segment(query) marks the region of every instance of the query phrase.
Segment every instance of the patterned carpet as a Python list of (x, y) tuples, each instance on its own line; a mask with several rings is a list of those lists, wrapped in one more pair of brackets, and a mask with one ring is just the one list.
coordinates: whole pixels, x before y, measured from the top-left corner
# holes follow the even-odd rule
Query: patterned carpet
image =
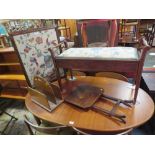
[[(28, 135), (29, 133), (27, 128), (25, 124), (24, 123), (24, 117), (23, 119), (24, 114), (28, 115), (28, 117), (32, 117), (31, 113), (28, 112), (25, 107), (24, 102), (25, 101), (16, 100), (4, 99), (0, 99), (0, 110), (4, 110), (9, 113), (15, 116), (15, 117), (19, 119), (16, 121), (12, 121), (9, 125), (6, 131), (5, 130), (5, 135)], [(148, 123), (136, 129), (131, 133), (134, 135), (145, 135), (152, 134), (152, 133), (149, 127)], [(2, 131), (5, 127), (7, 123), (10, 119), (10, 117), (5, 114), (0, 112), (0, 131)], [(66, 132), (64, 133), (60, 133), (62, 134), (66, 134)]]
[[(24, 101), (16, 100), (1, 99), (0, 102), (0, 107), (1, 107), (0, 109), (3, 110), (4, 110), (10, 114), (16, 117), (17, 118), (19, 119), (16, 121), (13, 120), (9, 125), (6, 131), (5, 130), (5, 134), (12, 135), (25, 135), (29, 133), (25, 124), (24, 125), (24, 120), (23, 116), (24, 114), (31, 115), (26, 109), (24, 103)], [(4, 131), (3, 130), (5, 127), (7, 123), (10, 119), (10, 117), (4, 113), (3, 112), (0, 116), (0, 131)]]

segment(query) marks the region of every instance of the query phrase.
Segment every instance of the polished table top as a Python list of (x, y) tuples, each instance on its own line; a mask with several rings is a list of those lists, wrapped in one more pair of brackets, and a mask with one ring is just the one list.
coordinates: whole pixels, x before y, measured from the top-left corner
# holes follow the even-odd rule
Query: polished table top
[[(29, 111), (39, 118), (47, 121), (65, 125), (72, 125), (75, 127), (88, 130), (94, 131), (105, 132), (109, 132), (120, 131), (139, 126), (140, 125), (146, 122), (150, 119), (154, 112), (154, 103), (150, 96), (144, 91), (140, 88), (139, 91), (136, 104), (132, 107), (134, 108), (130, 108), (123, 106), (119, 106), (117, 110), (118, 114), (125, 114), (126, 116), (126, 124), (122, 123), (102, 114), (96, 112), (91, 109), (87, 110), (86, 111), (68, 103), (63, 103), (53, 111), (49, 112), (39, 106), (31, 101), (31, 97), (28, 93), (25, 100), (25, 102), (26, 106)], [(89, 83), (96, 86), (101, 87), (104, 89), (105, 94), (115, 97), (123, 99), (132, 99), (133, 93), (133, 88), (131, 84), (126, 82), (110, 78), (98, 77), (90, 77), (80, 76), (82, 77), (77, 77), (76, 81), (80, 83)], [(99, 106), (103, 107), (108, 109), (112, 107), (112, 103), (110, 101), (106, 100), (99, 100), (96, 104)], [(69, 81), (68, 83), (64, 82), (66, 86), (71, 84), (75, 81)]]

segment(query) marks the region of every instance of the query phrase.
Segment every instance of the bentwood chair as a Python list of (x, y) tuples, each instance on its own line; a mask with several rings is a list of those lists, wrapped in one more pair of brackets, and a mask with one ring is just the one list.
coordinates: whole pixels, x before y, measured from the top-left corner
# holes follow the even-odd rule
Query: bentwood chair
[[(57, 126), (47, 127), (41, 126), (37, 124), (32, 123), (32, 120), (31, 122), (25, 114), (24, 119), (25, 117), (24, 121), (28, 129), (30, 134), (32, 135), (36, 134), (36, 131), (37, 131), (43, 134), (43, 133), (50, 134), (56, 134), (61, 130), (59, 129), (66, 128), (66, 126)], [(35, 132), (33, 131), (34, 129), (35, 131)]]
[(53, 124), (48, 124), (48, 126), (41, 126), (42, 124), (35, 123), (35, 124), (31, 122), (25, 114), (24, 119), (25, 117), (24, 121), (29, 131), (30, 135), (39, 134), (53, 134), (51, 135), (55, 134), (53, 135), (58, 134), (65, 135), (69, 135), (84, 134), (82, 135), (86, 134), (86, 133), (79, 130), (70, 126), (67, 126), (55, 124), (51, 125)]

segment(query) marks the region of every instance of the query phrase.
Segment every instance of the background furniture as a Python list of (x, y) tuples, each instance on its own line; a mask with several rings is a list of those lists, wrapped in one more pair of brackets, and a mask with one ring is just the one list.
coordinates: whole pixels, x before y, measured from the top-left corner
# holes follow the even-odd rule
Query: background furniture
[[(111, 47), (116, 45), (117, 27), (117, 20), (99, 19), (93, 20), (84, 20), (80, 21), (81, 23), (81, 29), (80, 33), (81, 33), (83, 47), (104, 47), (109, 46)], [(90, 36), (87, 29), (91, 29), (94, 27), (92, 26), (97, 26), (101, 29), (100, 30), (99, 32), (97, 27), (92, 30), (91, 31), (91, 32), (94, 31), (94, 36)]]
[(119, 44), (126, 46), (128, 45), (133, 46), (138, 43), (139, 35), (139, 20), (123, 19), (121, 21), (120, 19), (119, 28), (120, 28), (119, 33)]
[(146, 31), (150, 30), (152, 26), (152, 25), (155, 21), (155, 19), (142, 19), (140, 20), (139, 33), (142, 35), (144, 35)]
[[(138, 94), (137, 101), (133, 108), (128, 108), (120, 105), (117, 109), (119, 113), (122, 113), (126, 115), (126, 124), (122, 123), (120, 123), (117, 121), (102, 114), (96, 112), (92, 110), (84, 111), (84, 110), (65, 102), (60, 106), (58, 108), (51, 112), (47, 112), (47, 111), (31, 101), (31, 96), (28, 94), (26, 97), (25, 103), (28, 110), (36, 116), (41, 119), (45, 120), (49, 122), (52, 122), (64, 125), (71, 125), (74, 127), (81, 129), (90, 131), (103, 133), (110, 132), (119, 132), (142, 125), (150, 119), (154, 112), (154, 103), (149, 95), (141, 89), (139, 89)], [(115, 97), (125, 99), (130, 99), (133, 93), (131, 84), (126, 82), (114, 79), (101, 77), (77, 77), (77, 81), (79, 81), (79, 83), (84, 83), (91, 84), (95, 86), (102, 87), (105, 91), (106, 94)], [(110, 101), (106, 100), (100, 100), (95, 104), (102, 107), (103, 106), (107, 108), (107, 109), (111, 108), (112, 104)], [(65, 81), (63, 86), (68, 90), (70, 90), (66, 88), (69, 88), (71, 86), (74, 81), (69, 81), (71, 82), (65, 83)], [(64, 92), (63, 97), (66, 96)]]
[[(92, 43), (96, 43), (94, 42), (102, 44), (107, 42), (108, 38), (108, 36), (109, 26), (110, 26), (108, 21), (106, 22), (105, 23), (104, 19), (94, 20), (96, 19), (92, 20), (86, 19), (81, 19), (83, 20), (79, 20), (75, 21), (77, 22), (77, 35), (75, 39), (76, 39), (76, 43), (75, 41), (76, 47), (80, 47), (87, 46), (86, 43), (90, 44)], [(83, 41), (81, 28), (84, 28), (84, 30), (87, 30), (83, 32), (87, 32), (83, 35), (87, 36), (87, 40), (86, 41), (88, 42), (84, 43)], [(94, 21), (94, 22), (92, 22), (92, 25), (91, 22), (91, 21)], [(99, 22), (95, 22), (95, 21), (97, 21)], [(83, 25), (84, 27), (81, 26)], [(90, 25), (89, 23), (90, 21)], [(117, 42), (116, 43), (117, 45)]]
[(76, 34), (71, 34), (71, 30), (70, 26), (68, 26), (67, 22), (66, 24), (66, 19), (55, 19), (55, 23), (57, 27), (58, 31), (58, 35), (60, 36), (60, 42), (66, 41), (65, 42), (67, 47), (70, 48), (74, 46), (74, 41), (72, 40), (75, 40), (71, 38), (73, 38), (72, 35), (74, 36)]
[(125, 35), (129, 34), (133, 37), (137, 38), (138, 36), (137, 37), (138, 33), (138, 27), (139, 21), (137, 19), (133, 20), (135, 19), (130, 20), (132, 19), (124, 19), (120, 20), (120, 32), (121, 30), (120, 34), (121, 32), (121, 37), (123, 37)]
[[(58, 43), (59, 43), (59, 37), (57, 37), (57, 32), (55, 28), (43, 28), (39, 29), (35, 29), (27, 31), (23, 31), (12, 33), (10, 34), (13, 42), (13, 44), (16, 50), (18, 55), (25, 74), (26, 79), (29, 86), (33, 87), (33, 79), (35, 75), (41, 76), (42, 77), (49, 81), (49, 82), (56, 79), (55, 70), (52, 60), (50, 52), (49, 53), (48, 48), (52, 48), (54, 52), (55, 56), (56, 55), (60, 54), (60, 51)], [(62, 76), (64, 75), (63, 70), (60, 70)]]
[(0, 48), (0, 78), (1, 90), (0, 97), (6, 98), (21, 99), (25, 99), (25, 96), (27, 92), (26, 86), (27, 86), (26, 80), (18, 58), (15, 51), (13, 47), (10, 47), (6, 48)]
[[(0, 98), (20, 99), (24, 100), (27, 93), (27, 87), (26, 89), (27, 84), (25, 80), (25, 77), (22, 70), (17, 56), (14, 50), (14, 48), (10, 47), (6, 48), (0, 48)], [(10, 117), (10, 119), (7, 123), (3, 130), (4, 131), (0, 131), (1, 134), (5, 134), (5, 132), (9, 125), (13, 120), (16, 121), (17, 119), (17, 118), (10, 114), (1, 107), (0, 114), (4, 113), (5, 114)]]
[[(58, 31), (60, 32), (60, 36), (65, 36), (66, 38), (67, 39), (71, 40), (71, 31), (69, 26), (67, 26), (66, 21), (65, 19), (61, 20), (63, 19), (58, 19), (56, 20), (55, 20), (58, 27)], [(64, 33), (65, 31), (65, 35)]]
[(153, 43), (155, 35), (155, 23), (153, 23), (151, 28), (146, 30), (144, 34), (145, 37), (148, 43), (152, 48), (153, 44)]
[(5, 35), (1, 35), (0, 33), (0, 48), (4, 48), (8, 46), (6, 40), (6, 36)]

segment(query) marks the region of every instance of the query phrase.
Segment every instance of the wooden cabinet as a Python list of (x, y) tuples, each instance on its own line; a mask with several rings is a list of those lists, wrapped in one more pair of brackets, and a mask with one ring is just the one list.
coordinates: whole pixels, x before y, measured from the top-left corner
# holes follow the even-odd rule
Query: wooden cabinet
[(27, 85), (23, 71), (18, 58), (16, 52), (15, 52), (13, 47), (9, 47), (7, 48), (0, 48), (0, 87), (1, 85), (0, 92), (0, 97), (7, 98), (21, 99), (25, 99), (25, 96), (27, 92)]

